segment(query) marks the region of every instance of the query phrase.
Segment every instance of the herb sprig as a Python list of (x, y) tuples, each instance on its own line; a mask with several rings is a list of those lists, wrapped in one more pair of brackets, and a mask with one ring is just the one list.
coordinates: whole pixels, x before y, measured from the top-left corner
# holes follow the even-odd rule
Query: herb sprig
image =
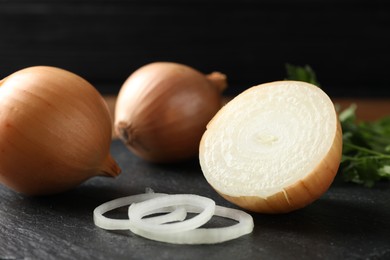
[[(342, 158), (338, 174), (347, 182), (351, 182), (363, 185), (367, 187), (372, 187), (377, 182), (381, 180), (390, 180), (390, 116), (382, 118), (374, 122), (365, 122), (359, 121), (356, 117), (356, 105), (353, 105), (339, 113), (339, 117), (343, 133), (343, 151)], [(296, 80), (308, 82), (320, 87), (316, 75), (311, 67), (306, 64), (304, 67), (286, 64), (287, 75), (287, 79), (292, 80)]]
[(318, 82), (316, 74), (312, 68), (308, 65), (302, 66), (298, 66), (290, 64), (287, 63), (285, 66), (287, 74), (287, 79), (294, 80), (302, 81), (310, 83), (320, 87), (320, 83)]
[(390, 180), (390, 117), (386, 117), (373, 122), (358, 122), (355, 114), (356, 106), (354, 105), (339, 113), (339, 116), (343, 132), (343, 153), (340, 168), (340, 172), (344, 180), (364, 185), (371, 188), (377, 181), (384, 179)]

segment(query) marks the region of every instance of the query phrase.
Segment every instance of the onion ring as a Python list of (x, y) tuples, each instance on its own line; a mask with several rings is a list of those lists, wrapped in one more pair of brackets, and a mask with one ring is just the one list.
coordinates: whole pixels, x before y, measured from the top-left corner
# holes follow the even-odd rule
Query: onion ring
[[(125, 230), (130, 228), (129, 219), (114, 219), (106, 217), (103, 214), (107, 212), (124, 206), (129, 205), (162, 196), (166, 196), (169, 194), (159, 193), (155, 193), (152, 191), (147, 191), (147, 193), (143, 194), (134, 195), (118, 198), (102, 204), (94, 209), (93, 216), (95, 225), (103, 229), (110, 230)], [(175, 221), (182, 221), (187, 217), (187, 212), (185, 208), (181, 207), (180, 208), (174, 207), (164, 207), (157, 210), (147, 212), (147, 215), (158, 213), (164, 213), (168, 212), (168, 214), (157, 216), (152, 217), (144, 219), (147, 222), (153, 224), (162, 224)]]
[[(156, 224), (163, 224), (176, 221), (182, 221), (186, 219), (187, 215), (187, 210), (183, 207), (177, 207), (179, 208), (171, 207), (167, 207), (169, 208), (165, 208), (168, 213), (163, 215), (146, 218), (143, 220), (149, 223)], [(165, 211), (161, 212), (162, 211), (158, 211), (161, 213), (165, 213)]]
[[(215, 202), (208, 198), (191, 194), (177, 194), (175, 195), (170, 195), (158, 197), (138, 203), (133, 203), (129, 208), (128, 213), (131, 226), (135, 226), (143, 230), (155, 233), (155, 232), (164, 233), (172, 233), (181, 232), (198, 228), (208, 222), (215, 212)], [(184, 207), (189, 206), (192, 208), (195, 206), (203, 209), (202, 211), (198, 211), (199, 214), (192, 218), (179, 222), (167, 225), (155, 224), (143, 221), (142, 218), (152, 212), (154, 212), (164, 207), (176, 206), (179, 205)]]
[[(214, 201), (208, 198), (191, 194), (171, 195), (160, 193), (147, 192), (146, 194), (140, 194), (120, 198), (104, 203), (96, 208), (93, 213), (94, 221), (95, 225), (103, 229), (112, 230), (121, 230), (128, 229), (135, 234), (143, 237), (149, 239), (162, 242), (178, 244), (210, 244), (219, 243), (234, 239), (249, 233), (253, 231), (254, 225), (252, 216), (243, 211), (215, 205)], [(220, 228), (198, 228), (209, 220), (214, 215), (231, 219), (239, 222), (234, 225)], [(130, 204), (128, 211), (129, 219), (114, 219), (103, 216), (104, 213)], [(199, 214), (194, 217), (186, 220), (187, 212)], [(149, 217), (148, 216), (157, 213), (166, 213), (168, 214)]]
[[(175, 244), (213, 244), (220, 243), (234, 239), (253, 232), (254, 224), (252, 216), (245, 212), (240, 210), (223, 207), (217, 205), (215, 209), (214, 215), (238, 221), (238, 223), (231, 226), (219, 228), (201, 228), (175, 233), (168, 233), (152, 232), (144, 230), (134, 225), (131, 225), (130, 230), (134, 233), (145, 238), (152, 240)], [(192, 211), (193, 214), (198, 212)]]
[(93, 216), (95, 225), (103, 229), (110, 230), (124, 230), (129, 229), (130, 225), (128, 219), (114, 219), (103, 216), (103, 214), (109, 211), (134, 203), (139, 202), (158, 197), (162, 196), (166, 196), (168, 194), (160, 193), (155, 193), (150, 192), (142, 194), (134, 195), (123, 197), (106, 202), (95, 208), (93, 212)]

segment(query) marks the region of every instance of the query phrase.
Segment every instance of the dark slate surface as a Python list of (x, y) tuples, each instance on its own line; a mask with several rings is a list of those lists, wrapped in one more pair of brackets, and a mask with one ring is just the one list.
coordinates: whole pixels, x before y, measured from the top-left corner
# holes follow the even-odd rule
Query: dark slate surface
[[(93, 226), (92, 209), (104, 202), (119, 197), (143, 192), (146, 186), (158, 192), (175, 193), (193, 193), (214, 198), (218, 204), (233, 207), (230, 203), (223, 200), (212, 190), (203, 177), (196, 159), (180, 165), (152, 165), (134, 157), (118, 140), (112, 143), (112, 153), (123, 169), (122, 175), (116, 179), (97, 177), (90, 180), (73, 190), (56, 196), (33, 198), (22, 196), (0, 185), (0, 259), (217, 259), (386, 259), (390, 259), (390, 183), (381, 183), (374, 188), (369, 189), (336, 181), (325, 195), (310, 206), (292, 213), (281, 215), (270, 215), (254, 214), (255, 228), (252, 234), (222, 244), (197, 246), (173, 245), (147, 240), (125, 231), (106, 231)], [(115, 217), (125, 216), (124, 212), (117, 211)]]

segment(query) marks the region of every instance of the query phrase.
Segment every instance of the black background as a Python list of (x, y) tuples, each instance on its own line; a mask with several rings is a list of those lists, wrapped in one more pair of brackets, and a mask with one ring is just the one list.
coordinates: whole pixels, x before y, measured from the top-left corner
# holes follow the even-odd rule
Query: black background
[(234, 95), (251, 86), (270, 81), (285, 79), (285, 63), (300, 65), (309, 64), (317, 73), (318, 78), (326, 92), (335, 97), (390, 97), (389, 61), (390, 57), (390, 9), (386, 1), (372, 0), (367, 1), (333, 0), (258, 0), (105, 0), (42, 0), (38, 1), (18, 0), (0, 0), (0, 79), (23, 67), (35, 65), (46, 65), (57, 66), (75, 72), (92, 83), (104, 94), (116, 94), (124, 80), (139, 67), (152, 61), (172, 61), (187, 64), (205, 73), (216, 70), (227, 73), (230, 85), (226, 94)]

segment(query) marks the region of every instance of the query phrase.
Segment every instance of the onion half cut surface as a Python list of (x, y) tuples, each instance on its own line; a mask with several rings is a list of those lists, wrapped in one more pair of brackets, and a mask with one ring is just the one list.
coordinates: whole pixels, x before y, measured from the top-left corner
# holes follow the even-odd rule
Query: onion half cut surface
[(295, 81), (278, 81), (264, 84), (250, 88), (236, 97), (221, 109), (209, 123), (200, 143), (199, 157), (202, 170), (206, 179), (215, 190), (226, 199), (241, 207), (252, 211), (264, 213), (284, 213), (304, 207), (317, 199), (328, 189), (336, 174), (340, 163), (342, 148), (342, 136), (340, 124), (333, 104), (329, 97), (319, 88), (311, 84)]

